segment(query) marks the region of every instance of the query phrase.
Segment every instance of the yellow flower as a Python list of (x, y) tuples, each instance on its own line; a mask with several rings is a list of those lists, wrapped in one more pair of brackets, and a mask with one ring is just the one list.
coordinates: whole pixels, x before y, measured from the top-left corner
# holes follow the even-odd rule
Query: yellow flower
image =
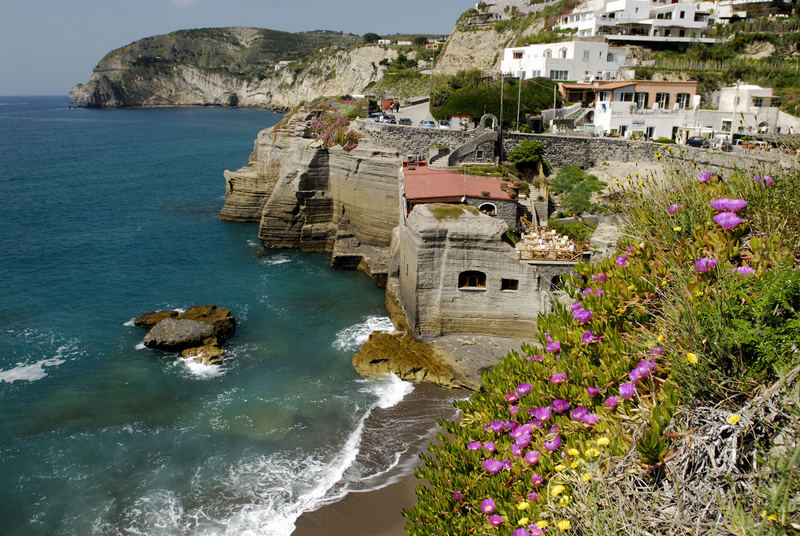
[(767, 520), (772, 521), (776, 521), (777, 517), (775, 514), (771, 514), (767, 516)]
[(530, 506), (529, 502), (525, 501), (522, 501), (516, 505), (516, 508), (521, 511), (527, 510)]
[(563, 507), (567, 506), (571, 500), (571, 497), (568, 495), (564, 495), (566, 496), (562, 496), (559, 502), (559, 505)]
[(591, 479), (591, 475), (588, 473), (583, 473), (581, 477), (584, 482), (589, 482)]
[(680, 232), (682, 229), (683, 228), (679, 226), (675, 226), (673, 229), (673, 231), (678, 232)]
[(620, 183), (619, 179), (615, 179), (615, 184), (617, 185), (621, 184)]
[(529, 524), (530, 521), (528, 517), (523, 517), (518, 521), (518, 525), (520, 526), (524, 526)]
[(566, 468), (567, 467), (563, 464), (559, 464), (554, 467), (554, 469), (555, 471), (560, 472), (565, 470)]
[(577, 449), (573, 448), (571, 448), (568, 450), (568, 454), (571, 456), (578, 456), (580, 453)]
[(696, 296), (694, 297), (701, 297), (705, 294), (704, 293), (703, 291), (695, 291), (694, 295)]
[(698, 358), (696, 354), (690, 352), (686, 354), (687, 361), (691, 364), (697, 364), (698, 362)]
[(643, 181), (639, 181), (638, 184), (640, 187), (644, 186), (644, 182)]
[(557, 522), (557, 527), (562, 531), (566, 531), (570, 529), (571, 528), (571, 524), (569, 520), (561, 520)]
[(549, 523), (545, 520), (540, 520), (536, 523), (539, 529), (544, 529), (548, 527)]
[(662, 154), (660, 153), (658, 153), (654, 156), (658, 159), (662, 157)]
[(630, 291), (634, 291), (636, 287), (634, 285), (630, 285), (626, 288)]
[(571, 464), (571, 468), (575, 468), (579, 466), (580, 465), (580, 461), (576, 460)]
[(732, 425), (733, 425), (737, 424), (740, 420), (740, 416), (737, 414), (731, 414), (727, 419), (728, 423)]
[(668, 285), (668, 281), (665, 279), (666, 280), (662, 280), (662, 282), (661, 282), (663, 286), (667, 286)]
[(599, 455), (600, 451), (595, 448), (591, 448), (587, 449), (585, 453), (587, 457), (595, 457)]
[(554, 496), (557, 496), (562, 493), (565, 489), (566, 488), (562, 485), (559, 484), (554, 486), (551, 490), (551, 494)]
[(605, 436), (597, 439), (597, 441), (596, 441), (599, 446), (605, 446), (609, 444), (610, 442), (610, 440), (606, 437)]
[(761, 516), (762, 518), (766, 518), (767, 514), (767, 511), (766, 510), (762, 510), (761, 512)]
[[(657, 343), (661, 344), (662, 343), (663, 343), (665, 339), (663, 335), (658, 335), (657, 339)], [(662, 283), (666, 284), (666, 282), (664, 282)]]
[(639, 176), (639, 172), (635, 172), (635, 176), (638, 177)]

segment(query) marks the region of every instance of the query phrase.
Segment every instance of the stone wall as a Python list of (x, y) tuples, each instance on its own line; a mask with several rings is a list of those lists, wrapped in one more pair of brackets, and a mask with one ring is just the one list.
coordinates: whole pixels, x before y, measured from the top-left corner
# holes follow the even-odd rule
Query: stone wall
[[(466, 333), (483, 335), (525, 337), (535, 332), (537, 316), (551, 309), (550, 285), (552, 281), (572, 269), (572, 265), (561, 263), (528, 263), (519, 261), (514, 248), (502, 241), (501, 236), (506, 229), (505, 223), (497, 219), (465, 212), (457, 219), (436, 219), (427, 205), (416, 206), (405, 222), (399, 227), (393, 249), (393, 266), (397, 279), (397, 298), (405, 314), (407, 324), (417, 338), (426, 340), (445, 335)], [(459, 288), (459, 274), (466, 271), (478, 271), (486, 275), (486, 288)], [(516, 282), (517, 289), (502, 289), (503, 279)]]
[(518, 204), (516, 200), (511, 200), (491, 199), (467, 197), (466, 204), (480, 210), (480, 207), (486, 204), (494, 205), (496, 212), (494, 217), (504, 222), (507, 226), (516, 228), (518, 215)]

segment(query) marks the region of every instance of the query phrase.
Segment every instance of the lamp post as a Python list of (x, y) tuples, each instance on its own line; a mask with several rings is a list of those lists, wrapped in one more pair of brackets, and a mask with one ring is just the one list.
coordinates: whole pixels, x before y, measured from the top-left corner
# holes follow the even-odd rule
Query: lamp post
[(504, 89), (504, 74), (501, 69), (501, 85), (500, 106), (499, 129), (499, 163), (502, 163), (503, 159), (503, 111)]
[(519, 83), (518, 96), (518, 103), (516, 120), (517, 130), (518, 132), (520, 129), (520, 115), (521, 97), (521, 93), (522, 83), (525, 78), (525, 71), (520, 71)]

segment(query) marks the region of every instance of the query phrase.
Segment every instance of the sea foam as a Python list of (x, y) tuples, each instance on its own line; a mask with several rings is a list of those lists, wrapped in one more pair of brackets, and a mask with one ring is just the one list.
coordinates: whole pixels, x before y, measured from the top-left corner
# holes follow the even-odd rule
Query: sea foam
[(333, 343), (334, 348), (343, 351), (356, 351), (363, 344), (367, 341), (371, 333), (375, 331), (389, 333), (395, 331), (390, 317), (370, 316), (365, 318), (363, 322), (344, 329), (338, 332)]

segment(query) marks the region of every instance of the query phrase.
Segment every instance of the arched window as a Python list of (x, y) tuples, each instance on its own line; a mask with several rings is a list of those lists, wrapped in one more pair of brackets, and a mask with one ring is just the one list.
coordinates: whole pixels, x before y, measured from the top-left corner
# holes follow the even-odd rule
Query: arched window
[(552, 51), (549, 49), (548, 49), (544, 51), (543, 56), (545, 58), (551, 58), (552, 56)]
[(560, 291), (562, 282), (561, 279), (561, 275), (557, 275), (557, 276), (552, 277), (550, 283), (550, 290), (553, 291)]
[(478, 271), (467, 271), (459, 273), (458, 284), (458, 289), (468, 289), (472, 288), (477, 289), (486, 289), (486, 274)]
[(567, 48), (564, 47), (559, 50), (559, 58), (565, 59), (567, 56)]
[(497, 212), (497, 209), (495, 205), (491, 203), (484, 203), (479, 206), (479, 211), (486, 214), (490, 216), (495, 216)]

